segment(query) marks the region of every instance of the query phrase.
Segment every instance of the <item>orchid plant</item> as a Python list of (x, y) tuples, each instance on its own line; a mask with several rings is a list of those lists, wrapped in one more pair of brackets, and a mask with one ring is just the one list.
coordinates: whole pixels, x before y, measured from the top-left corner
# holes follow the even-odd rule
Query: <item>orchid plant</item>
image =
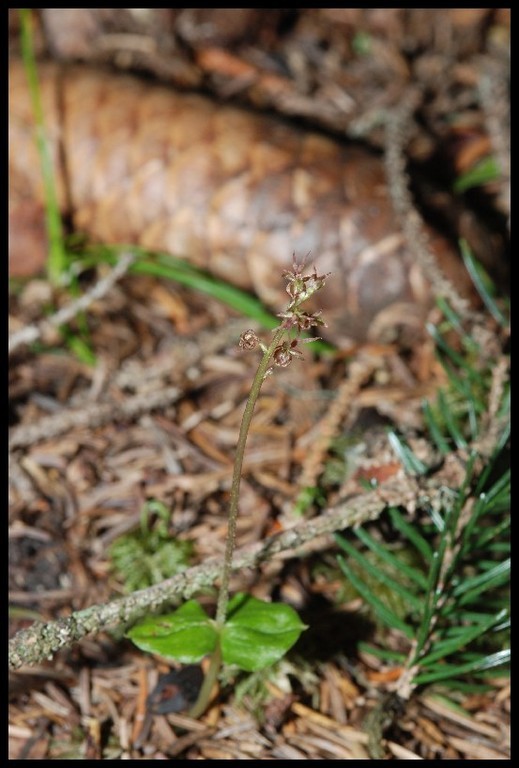
[(306, 627), (292, 608), (285, 604), (264, 602), (242, 592), (229, 598), (229, 584), (235, 546), (241, 476), (246, 443), (255, 407), (264, 380), (276, 367), (285, 368), (295, 359), (304, 358), (299, 345), (316, 340), (301, 336), (312, 328), (326, 325), (319, 312), (309, 313), (301, 307), (314, 293), (322, 288), (328, 275), (318, 275), (315, 268), (308, 274), (304, 274), (305, 262), (298, 264), (294, 257), (291, 269), (282, 272), (287, 282), (286, 289), (290, 299), (286, 309), (278, 315), (282, 323), (274, 329), (270, 344), (263, 343), (251, 328), (243, 332), (238, 343), (242, 349), (249, 350), (259, 346), (263, 354), (254, 377), (242, 419), (235, 457), (229, 505), (228, 526), (225, 553), (221, 574), (215, 619), (210, 618), (196, 600), (189, 600), (171, 614), (146, 617), (131, 628), (127, 634), (138, 647), (149, 652), (157, 653), (166, 658), (190, 664), (197, 663), (209, 654), (210, 663), (197, 699), (188, 713), (193, 717), (200, 717), (209, 705), (214, 686), (223, 663), (237, 666), (246, 671), (255, 671), (266, 667), (277, 661), (292, 647)]

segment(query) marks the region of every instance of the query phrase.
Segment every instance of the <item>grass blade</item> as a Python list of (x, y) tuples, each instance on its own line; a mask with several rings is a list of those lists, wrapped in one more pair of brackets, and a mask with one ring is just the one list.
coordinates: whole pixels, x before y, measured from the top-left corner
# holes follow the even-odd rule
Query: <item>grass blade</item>
[(499, 437), (492, 456), (479, 478), (474, 494), (477, 495), (481, 494), (486, 486), (489, 478), (494, 470), (497, 463), (509, 440), (511, 427), (510, 422), (508, 422), (505, 426), (502, 433)]
[(49, 255), (47, 267), (49, 281), (56, 286), (61, 284), (68, 265), (68, 260), (64, 244), (63, 228), (56, 191), (53, 166), (46, 132), (33, 44), (32, 23), (33, 25), (32, 9), (18, 9), (20, 14), (21, 47), (23, 60), (28, 81), (36, 128), (36, 137), (41, 167), (44, 190), (46, 227), (49, 241)]
[(374, 646), (364, 641), (359, 641), (358, 646), (359, 650), (387, 662), (395, 662), (401, 664), (405, 663), (406, 655), (400, 652)]
[(511, 561), (510, 558), (498, 564), (487, 572), (481, 573), (473, 577), (468, 579), (454, 589), (453, 595), (457, 598), (463, 597), (459, 601), (459, 605), (464, 605), (475, 600), (478, 596), (492, 588), (499, 586), (509, 581), (511, 566)]
[(451, 451), (448, 443), (442, 434), (435, 418), (434, 418), (432, 409), (429, 402), (424, 401), (423, 408), (424, 417), (431, 436), (441, 454), (446, 455)]
[(456, 180), (453, 186), (454, 191), (458, 193), (462, 193), (474, 187), (483, 185), (500, 180), (501, 175), (499, 166), (495, 158), (491, 155), (481, 159), (471, 168), (459, 176)]
[(406, 604), (415, 611), (421, 610), (421, 601), (413, 594), (394, 579), (376, 566), (361, 553), (349, 542), (341, 537), (337, 537), (339, 540), (339, 544), (364, 570), (368, 574), (387, 588), (388, 587), (396, 594), (403, 599)]
[(478, 384), (485, 384), (482, 375), (470, 365), (464, 357), (454, 350), (451, 346), (447, 344), (435, 325), (430, 323), (426, 326), (429, 333), (434, 340), (440, 352), (441, 352), (454, 363), (456, 367), (464, 371), (469, 378), (469, 379)]
[[(130, 273), (145, 274), (170, 280), (211, 296), (244, 316), (255, 320), (266, 329), (273, 329), (280, 325), (280, 320), (266, 309), (260, 300), (248, 293), (193, 266), (183, 259), (164, 253), (151, 253), (134, 246), (126, 246), (140, 255), (130, 269)], [(101, 261), (114, 265), (119, 254), (124, 248), (120, 246), (116, 248), (104, 247), (96, 250), (95, 254), (91, 253), (87, 259), (81, 259), (84, 265), (94, 265)], [(334, 346), (322, 340), (316, 340), (311, 345), (312, 351), (316, 353), (331, 352), (335, 350)]]
[(467, 443), (462, 435), (451, 408), (448, 404), (446, 398), (444, 391), (440, 390), (438, 397), (438, 403), (441, 415), (450, 434), (455, 444), (458, 449), (463, 449), (467, 447)]
[(265, 327), (271, 329), (279, 325), (279, 320), (265, 310), (260, 301), (228, 284), (211, 277), (201, 271), (187, 270), (177, 263), (181, 260), (176, 260), (164, 254), (160, 254), (160, 258), (154, 259), (139, 259), (131, 266), (131, 271), (138, 274), (146, 274), (169, 279), (213, 297), (242, 314), (255, 319)]
[(437, 603), (440, 597), (440, 593), (438, 589), (438, 581), (446, 545), (446, 537), (443, 537), (440, 543), (440, 549), (434, 552), (431, 560), (428, 584), (425, 596), (425, 604), (421, 622), (416, 637), (416, 644), (411, 665), (415, 663), (426, 644)]

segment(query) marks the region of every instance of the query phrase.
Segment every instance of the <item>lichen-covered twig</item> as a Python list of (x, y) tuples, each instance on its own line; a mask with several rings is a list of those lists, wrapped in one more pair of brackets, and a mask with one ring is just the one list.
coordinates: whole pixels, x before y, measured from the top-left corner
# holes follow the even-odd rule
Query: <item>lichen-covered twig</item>
[[(377, 519), (387, 506), (398, 506), (414, 508), (422, 493), (426, 494), (429, 505), (441, 500), (445, 485), (457, 484), (456, 473), (460, 473), (459, 484), (464, 472), (464, 464), (457, 459), (455, 452), (449, 461), (433, 475), (422, 478), (409, 477), (402, 474), (380, 484), (378, 488), (337, 505), (318, 516), (252, 546), (240, 550), (235, 554), (232, 566), (233, 570), (255, 567), (276, 557), (299, 557), (310, 547), (315, 549), (316, 540), (323, 536), (323, 546), (329, 547), (328, 534)], [(97, 633), (107, 628), (135, 621), (143, 615), (160, 610), (172, 601), (190, 597), (201, 589), (214, 583), (221, 573), (221, 558), (215, 558), (158, 584), (107, 604), (93, 606), (74, 613), (69, 617), (45, 624), (39, 623), (17, 633), (9, 642), (9, 665), (14, 670), (25, 664), (34, 664), (51, 657), (55, 652), (76, 642), (90, 633)], [(496, 444), (495, 439), (479, 443), (476, 448), (481, 456), (489, 456), (494, 452)]]
[[(143, 615), (160, 609), (173, 600), (190, 597), (201, 589), (210, 585), (221, 575), (221, 558), (215, 558), (203, 564), (189, 569), (161, 583), (106, 604), (93, 606), (74, 613), (69, 617), (45, 624), (38, 623), (17, 633), (9, 642), (9, 666), (14, 669), (26, 664), (33, 664), (50, 657), (57, 651), (76, 642), (88, 634), (99, 632), (107, 628), (134, 621)], [(239, 550), (234, 557), (232, 567), (234, 571), (259, 565), (279, 555), (289, 553), (291, 557), (299, 554), (306, 544), (314, 544), (317, 537), (377, 518), (386, 506), (386, 499), (377, 492), (372, 492), (337, 506), (317, 517), (259, 543), (250, 548)], [(402, 478), (396, 483), (388, 483), (386, 489), (394, 503), (408, 504), (416, 493), (415, 481)]]
[[(461, 484), (465, 471), (461, 452), (455, 452), (433, 475), (415, 478), (401, 474), (392, 478), (372, 491), (359, 495), (325, 511), (320, 515), (235, 553), (232, 565), (233, 571), (256, 567), (277, 557), (283, 558), (301, 556), (310, 548), (315, 551), (316, 540), (323, 536), (323, 547), (329, 547), (328, 534), (377, 519), (388, 506), (400, 506), (412, 509), (424, 493), (431, 505), (443, 498), (445, 485)], [(143, 615), (159, 611), (172, 601), (188, 598), (213, 583), (221, 575), (221, 559), (214, 558), (158, 584), (107, 604), (95, 605), (54, 622), (38, 623), (17, 633), (9, 642), (9, 666), (14, 669), (26, 664), (35, 664), (91, 633), (97, 633), (107, 628), (135, 621)], [(478, 445), (480, 456), (488, 456), (494, 451), (495, 442)]]

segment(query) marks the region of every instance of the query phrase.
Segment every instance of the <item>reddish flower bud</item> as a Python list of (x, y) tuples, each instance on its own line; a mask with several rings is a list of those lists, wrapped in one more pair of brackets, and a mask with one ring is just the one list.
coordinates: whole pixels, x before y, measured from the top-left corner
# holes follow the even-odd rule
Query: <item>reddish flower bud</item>
[(276, 348), (273, 354), (273, 361), (276, 366), (285, 368), (291, 363), (292, 359), (291, 353), (287, 343), (283, 343)]

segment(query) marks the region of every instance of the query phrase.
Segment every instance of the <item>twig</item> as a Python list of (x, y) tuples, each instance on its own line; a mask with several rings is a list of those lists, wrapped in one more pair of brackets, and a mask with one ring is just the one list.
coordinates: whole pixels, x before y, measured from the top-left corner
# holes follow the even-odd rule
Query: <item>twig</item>
[(300, 489), (315, 486), (323, 468), (324, 458), (336, 433), (340, 423), (351, 406), (355, 396), (363, 385), (371, 376), (377, 365), (374, 359), (359, 358), (351, 364), (348, 376), (341, 384), (330, 407), (322, 419), (316, 430), (317, 434), (304, 461), (301, 474), (298, 483)]
[(154, 392), (146, 392), (130, 397), (122, 403), (93, 403), (80, 409), (65, 411), (42, 419), (34, 425), (23, 425), (14, 429), (9, 443), (10, 450), (29, 446), (41, 440), (55, 437), (72, 429), (84, 427), (95, 428), (118, 419), (128, 420), (157, 408), (163, 408), (174, 402), (181, 396), (182, 392), (178, 387), (168, 387)]
[(461, 297), (451, 282), (442, 273), (433, 254), (430, 249), (422, 218), (416, 209), (409, 188), (409, 178), (407, 173), (404, 149), (413, 121), (412, 116), (421, 99), (421, 92), (417, 89), (410, 89), (397, 107), (386, 114), (385, 163), (389, 191), (395, 212), (399, 219), (409, 247), (433, 288), (435, 295), (446, 297), (453, 308), (463, 320), (473, 319), (476, 315), (470, 309), (468, 301)]
[[(215, 581), (221, 575), (221, 559), (214, 558), (202, 565), (193, 567), (161, 583), (106, 604), (98, 605), (73, 613), (70, 617), (46, 624), (38, 623), (17, 633), (10, 641), (9, 652), (9, 666), (15, 669), (25, 664), (33, 664), (50, 657), (61, 648), (69, 646), (91, 632), (99, 632), (108, 627), (133, 622), (142, 615), (158, 611), (173, 600), (189, 597)], [(233, 570), (255, 567), (283, 553), (290, 553), (291, 558), (297, 555), (305, 544), (314, 542), (317, 537), (377, 518), (386, 506), (386, 501), (378, 492), (374, 491), (337, 506), (319, 516), (256, 544), (252, 547), (239, 550), (233, 561)], [(404, 505), (416, 496), (416, 481), (405, 478), (388, 485), (387, 491)]]
[(116, 419), (126, 419), (175, 402), (181, 394), (178, 388), (165, 384), (163, 379), (167, 376), (175, 380), (179, 379), (186, 369), (238, 337), (243, 325), (243, 321), (234, 321), (221, 329), (201, 332), (197, 337), (187, 340), (181, 339), (170, 348), (163, 361), (152, 364), (139, 364), (134, 361), (124, 366), (114, 377), (112, 384), (120, 388), (130, 387), (138, 391), (135, 395), (128, 398), (121, 404), (107, 403), (92, 403), (76, 404), (75, 409), (67, 409), (42, 419), (34, 424), (19, 426), (13, 429), (9, 443), (9, 449), (24, 448), (45, 439), (52, 438), (78, 427), (97, 427)]
[(480, 60), (478, 88), (481, 103), (484, 112), (487, 129), (495, 156), (501, 172), (503, 185), (500, 196), (501, 207), (506, 215), (509, 223), (510, 215), (510, 104), (508, 62), (489, 56), (485, 56)]
[[(464, 468), (457, 458), (458, 451), (449, 455), (450, 460), (431, 477), (417, 478), (405, 476), (395, 477), (371, 491), (339, 504), (314, 518), (247, 548), (237, 551), (233, 561), (233, 570), (255, 567), (278, 556), (285, 558), (303, 555), (308, 545), (315, 550), (315, 539), (331, 533), (377, 519), (387, 506), (400, 506), (413, 509), (424, 491), (431, 506), (443, 498), (445, 486), (460, 485)], [(92, 632), (99, 632), (108, 627), (133, 622), (143, 615), (158, 611), (173, 600), (190, 597), (201, 589), (210, 585), (221, 575), (221, 560), (214, 558), (201, 565), (193, 567), (161, 583), (106, 604), (98, 605), (73, 613), (70, 617), (46, 624), (39, 623), (19, 632), (9, 642), (9, 664), (14, 670), (25, 664), (33, 664), (50, 657), (57, 651), (72, 644)], [(491, 455), (496, 446), (492, 443), (478, 446), (481, 457)], [(323, 546), (328, 546), (328, 542), (323, 540)]]
[(127, 271), (137, 258), (137, 254), (129, 252), (121, 255), (115, 267), (104, 278), (99, 281), (81, 297), (67, 305), (51, 316), (43, 320), (37, 325), (28, 326), (13, 334), (9, 338), (8, 347), (9, 355), (22, 345), (32, 343), (52, 330), (67, 323), (83, 311), (87, 309), (96, 301), (102, 298)]

